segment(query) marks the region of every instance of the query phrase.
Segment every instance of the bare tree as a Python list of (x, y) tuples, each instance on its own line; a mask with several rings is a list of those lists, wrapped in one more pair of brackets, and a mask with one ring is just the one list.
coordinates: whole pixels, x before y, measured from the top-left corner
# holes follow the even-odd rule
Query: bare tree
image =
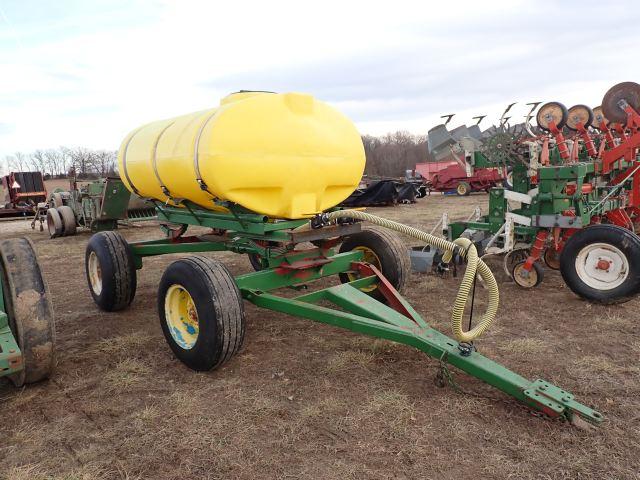
[(369, 175), (387, 177), (403, 177), (406, 170), (415, 168), (416, 163), (424, 162), (427, 158), (427, 152), (426, 137), (413, 135), (405, 131), (400, 131), (393, 133), (389, 133), (381, 137), (375, 137), (367, 135), (362, 137), (367, 159), (365, 172)]

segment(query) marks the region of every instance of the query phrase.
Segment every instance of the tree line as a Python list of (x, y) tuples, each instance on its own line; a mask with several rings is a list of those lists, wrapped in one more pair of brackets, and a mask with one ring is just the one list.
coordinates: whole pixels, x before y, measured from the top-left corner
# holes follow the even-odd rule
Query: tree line
[(4, 159), (6, 171), (40, 171), (45, 178), (64, 178), (73, 170), (79, 178), (102, 177), (117, 174), (117, 151), (109, 150), (95, 150), (82, 147), (70, 148), (62, 146), (56, 149), (36, 150), (30, 153), (16, 152), (12, 155), (6, 155)]
[(362, 136), (367, 161), (365, 171), (366, 175), (380, 177), (404, 177), (406, 170), (414, 170), (416, 163), (428, 162), (427, 135), (414, 135), (404, 130), (378, 137), (369, 135)]
[[(82, 147), (70, 148), (62, 146), (56, 149), (36, 150), (31, 153), (16, 152), (12, 155), (7, 155), (4, 159), (6, 170), (11, 171), (41, 171), (46, 178), (64, 178), (73, 168), (78, 178), (101, 177), (117, 174), (117, 151), (109, 150), (94, 150)], [(414, 135), (404, 130), (380, 136), (363, 135), (362, 137), (367, 161), (365, 171), (367, 175), (375, 177), (403, 177), (406, 170), (414, 170), (415, 164), (427, 161), (427, 137), (423, 135)]]

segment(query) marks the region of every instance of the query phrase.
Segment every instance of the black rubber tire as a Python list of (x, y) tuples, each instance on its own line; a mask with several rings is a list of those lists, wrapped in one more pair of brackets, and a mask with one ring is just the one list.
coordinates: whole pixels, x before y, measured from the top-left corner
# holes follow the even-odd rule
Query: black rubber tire
[[(161, 279), (158, 291), (158, 309), (161, 326), (165, 338), (176, 357), (191, 369), (198, 371), (208, 371), (219, 367), (230, 359), (242, 347), (245, 331), (245, 317), (243, 301), (239, 290), (232, 275), (222, 263), (210, 258), (199, 256), (193, 256), (176, 261), (167, 268)], [(193, 300), (198, 316), (199, 334), (192, 348), (186, 349), (177, 344), (170, 332), (166, 319), (165, 297), (170, 287), (177, 284), (185, 289)]]
[[(120, 233), (111, 231), (95, 233), (89, 240), (85, 254), (85, 271), (90, 293), (94, 301), (99, 308), (105, 311), (116, 311), (124, 309), (129, 306), (135, 297), (137, 278), (133, 254), (129, 245)], [(91, 285), (89, 273), (89, 261), (92, 251), (96, 255), (100, 269), (102, 287), (98, 294)]]
[[(368, 228), (345, 238), (339, 249), (340, 253), (352, 251), (357, 247), (365, 247), (373, 251), (380, 261), (379, 270), (397, 291), (402, 292), (411, 272), (411, 265), (407, 247), (397, 235), (388, 229), (378, 228)], [(346, 283), (350, 281), (348, 274), (342, 272), (339, 276), (342, 283)], [(383, 298), (377, 288), (369, 293), (381, 301)]]
[(50, 238), (55, 238), (63, 235), (64, 229), (63, 222), (61, 216), (56, 208), (48, 208), (47, 211), (47, 227), (49, 232)]
[(469, 183), (465, 182), (459, 182), (457, 186), (456, 187), (456, 194), (459, 196), (469, 196), (471, 192), (471, 187)]
[(0, 260), (2, 264), (0, 271), (3, 293), (11, 330), (22, 352), (23, 370), (8, 377), (18, 387), (48, 378), (54, 369), (55, 361), (55, 324), (53, 311), (50, 301), (51, 296), (41, 271), (32, 243), (27, 238), (14, 238), (0, 241)]
[(526, 259), (514, 264), (511, 270), (511, 276), (515, 283), (520, 287), (525, 289), (537, 287), (543, 281), (544, 277), (544, 271), (540, 264), (536, 263), (533, 264), (533, 269), (529, 274), (533, 273), (535, 276), (535, 282), (530, 285), (526, 285), (520, 282), (516, 274), (516, 270), (520, 268), (526, 263)]
[(254, 271), (259, 271), (263, 270), (263, 268), (261, 260), (262, 257), (260, 255), (253, 253), (249, 253), (251, 254), (248, 254), (249, 261)]
[[(607, 225), (601, 224), (588, 227), (577, 232), (569, 238), (562, 251), (560, 258), (560, 271), (565, 282), (574, 293), (583, 298), (594, 303), (607, 304), (623, 303), (631, 299), (640, 292), (640, 238), (632, 232), (624, 228), (614, 225)], [(629, 271), (626, 281), (617, 287), (609, 290), (599, 290), (589, 286), (582, 281), (576, 271), (576, 259), (580, 251), (587, 246), (594, 243), (606, 243), (616, 247), (626, 256), (629, 264)]]
[(63, 231), (62, 236), (72, 236), (76, 234), (76, 218), (74, 213), (71, 207), (63, 205), (63, 206), (56, 208), (62, 220), (63, 226)]
[(554, 107), (560, 110), (561, 114), (561, 118), (556, 125), (557, 128), (562, 131), (568, 117), (568, 111), (566, 107), (562, 103), (558, 102), (547, 102), (540, 107), (536, 116), (537, 125), (541, 129), (546, 132), (548, 132), (547, 122), (541, 116), (545, 108)]

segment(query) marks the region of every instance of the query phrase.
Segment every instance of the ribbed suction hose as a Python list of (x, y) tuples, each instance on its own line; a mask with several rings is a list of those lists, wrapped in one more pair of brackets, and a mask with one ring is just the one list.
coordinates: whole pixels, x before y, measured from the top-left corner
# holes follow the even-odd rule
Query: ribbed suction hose
[[(322, 219), (327, 222), (341, 218), (348, 218), (366, 221), (382, 227), (396, 231), (424, 242), (443, 251), (443, 262), (449, 262), (453, 258), (453, 254), (457, 250), (461, 256), (467, 260), (467, 266), (459, 289), (457, 293), (451, 316), (451, 325), (453, 333), (457, 340), (463, 342), (469, 342), (481, 335), (492, 323), (496, 316), (499, 303), (499, 292), (497, 283), (491, 270), (479, 257), (475, 245), (467, 238), (458, 238), (452, 242), (403, 224), (360, 211), (354, 210), (340, 210), (323, 214)], [(483, 280), (488, 290), (488, 305), (478, 324), (469, 331), (462, 331), (463, 313), (477, 274)]]

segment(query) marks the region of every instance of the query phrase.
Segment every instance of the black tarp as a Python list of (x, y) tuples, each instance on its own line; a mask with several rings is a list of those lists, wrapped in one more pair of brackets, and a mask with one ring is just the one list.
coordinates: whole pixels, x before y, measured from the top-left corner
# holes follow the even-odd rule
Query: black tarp
[(397, 184), (397, 195), (398, 193), (397, 201), (401, 203), (416, 203), (417, 189), (416, 185), (409, 183)]
[(372, 184), (363, 190), (356, 190), (340, 205), (350, 207), (376, 206), (387, 205), (391, 205), (397, 203), (398, 195), (394, 180), (383, 180)]

